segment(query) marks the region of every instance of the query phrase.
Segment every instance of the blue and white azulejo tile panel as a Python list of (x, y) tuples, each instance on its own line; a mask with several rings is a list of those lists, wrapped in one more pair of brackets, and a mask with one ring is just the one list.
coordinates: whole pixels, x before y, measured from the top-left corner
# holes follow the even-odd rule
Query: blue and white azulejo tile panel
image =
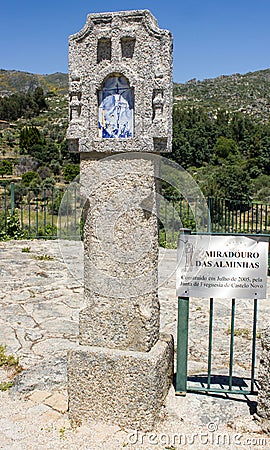
[(102, 89), (99, 93), (99, 136), (103, 138), (131, 138), (134, 134), (134, 93), (129, 84), (128, 80), (123, 76), (112, 76), (106, 79)]

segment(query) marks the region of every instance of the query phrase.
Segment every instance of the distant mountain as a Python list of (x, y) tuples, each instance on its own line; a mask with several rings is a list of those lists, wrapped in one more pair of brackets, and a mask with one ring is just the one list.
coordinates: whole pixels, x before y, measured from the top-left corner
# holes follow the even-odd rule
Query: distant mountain
[(23, 72), (14, 70), (6, 70), (0, 69), (0, 96), (10, 95), (18, 92), (23, 93), (33, 92), (38, 86), (42, 87), (45, 93), (52, 91), (56, 93), (62, 94), (66, 94), (68, 91), (68, 75), (63, 73), (58, 72), (53, 74), (46, 75), (32, 74), (27, 72)]
[(229, 76), (221, 76), (216, 78), (200, 81), (193, 79), (184, 84), (174, 83), (174, 102), (186, 107), (196, 107), (201, 106), (212, 112), (222, 109), (230, 111), (237, 111), (249, 114), (261, 120), (269, 120), (270, 116), (270, 69), (260, 70), (261, 71), (252, 72), (242, 75), (237, 73)]
[[(222, 75), (216, 78), (200, 81), (193, 79), (183, 84), (178, 83), (174, 83), (174, 102), (184, 107), (202, 107), (213, 114), (219, 109), (223, 109), (229, 111), (238, 111), (252, 115), (254, 117), (264, 121), (269, 120), (270, 116), (270, 69), (267, 69), (245, 74)], [(68, 91), (68, 75), (64, 73), (59, 72), (47, 75), (41, 75), (13, 70), (6, 70), (0, 69), (0, 96), (7, 95), (18, 92), (25, 93), (34, 91), (37, 86), (41, 86), (45, 93), (52, 91), (60, 95), (65, 95)]]

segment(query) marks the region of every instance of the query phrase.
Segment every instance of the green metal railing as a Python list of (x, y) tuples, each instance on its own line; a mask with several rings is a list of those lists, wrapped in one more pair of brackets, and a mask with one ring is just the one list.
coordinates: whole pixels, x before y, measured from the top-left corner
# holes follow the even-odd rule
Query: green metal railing
[[(248, 202), (210, 197), (206, 199), (189, 198), (188, 201), (184, 198), (177, 199), (168, 197), (159, 203), (159, 237), (160, 245), (171, 248), (176, 248), (180, 228), (189, 228), (193, 231), (203, 231), (211, 233), (232, 234), (236, 233), (259, 234), (270, 234), (270, 204), (253, 202)], [(6, 184), (0, 181), (0, 231), (7, 231), (7, 219), (15, 213), (19, 219), (20, 225), (27, 238), (55, 238), (59, 233), (58, 227), (66, 223), (68, 227), (78, 228), (78, 215), (82, 207), (81, 198), (79, 194), (79, 187), (66, 194), (65, 203), (60, 206), (65, 190), (64, 188), (39, 189), (25, 189), (18, 183), (10, 183)], [(72, 196), (72, 202), (68, 201)]]
[(191, 199), (187, 200), (183, 198), (177, 200), (169, 197), (160, 207), (159, 218), (160, 216), (160, 244), (165, 247), (177, 248), (177, 242), (180, 228), (188, 228), (195, 232), (206, 232), (218, 234), (233, 234), (237, 233), (246, 234), (255, 234), (270, 235), (270, 204), (259, 202), (248, 202), (242, 201), (210, 197), (202, 203), (202, 199)]
[(212, 225), (211, 231), (217, 233), (243, 233), (270, 234), (270, 225), (269, 221), (270, 205), (265, 203), (237, 201), (237, 200), (222, 199), (210, 197), (208, 200), (208, 205), (210, 213)]
[(78, 194), (76, 198), (76, 187), (69, 196), (64, 188), (49, 188), (45, 189), (35, 188), (24, 188), (15, 183), (8, 184), (0, 186), (0, 233), (5, 234), (10, 234), (9, 225), (9, 220), (11, 216), (15, 217), (22, 236), (28, 239), (38, 238), (53, 239), (57, 237), (61, 232), (67, 234), (72, 232), (74, 236), (74, 229), (78, 230), (78, 218), (76, 214), (78, 209), (82, 209), (81, 200)]

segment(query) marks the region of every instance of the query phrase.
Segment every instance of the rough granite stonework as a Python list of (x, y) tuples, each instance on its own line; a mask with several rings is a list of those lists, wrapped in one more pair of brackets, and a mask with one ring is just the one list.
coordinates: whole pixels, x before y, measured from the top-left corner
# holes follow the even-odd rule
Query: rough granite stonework
[(149, 11), (124, 11), (126, 12), (90, 14), (83, 30), (70, 38), (69, 46), (70, 96), (70, 122), (67, 134), (71, 150), (80, 152), (81, 163), (80, 176), (81, 191), (86, 201), (84, 209), (84, 293), (86, 307), (80, 311), (78, 348), (69, 352), (68, 366), (69, 412), (71, 418), (77, 422), (84, 418), (104, 421), (130, 428), (151, 429), (157, 419), (173, 377), (173, 343), (171, 337), (159, 337), (160, 316), (158, 294), (158, 243), (157, 202), (159, 163), (151, 154), (171, 150), (172, 124), (172, 38), (168, 31), (159, 29), (156, 21)]
[[(156, 20), (148, 10), (93, 14), (88, 15), (86, 24), (80, 32), (70, 37), (69, 42), (70, 105), (70, 122), (67, 135), (71, 149), (83, 152), (116, 152), (139, 151), (149, 152), (158, 151), (171, 151), (172, 127), (172, 39), (170, 31), (159, 29)], [(97, 124), (98, 94), (102, 87), (104, 82), (109, 76), (117, 74), (126, 77), (134, 94), (135, 101), (134, 120), (134, 137), (114, 140), (100, 138)]]
[(151, 430), (164, 403), (173, 375), (173, 341), (171, 337), (161, 335), (161, 338), (149, 352), (138, 352), (115, 350), (105, 348), (84, 346), (77, 350), (70, 351), (68, 363), (70, 368), (68, 373), (69, 383), (69, 398), (70, 418), (76, 423), (80, 423), (82, 418), (106, 422), (110, 424), (116, 424), (126, 429)]
[(259, 373), (258, 379), (260, 387), (258, 395), (258, 402), (257, 411), (258, 415), (269, 422), (269, 431), (270, 429), (270, 323), (262, 332), (261, 342), (262, 344), (262, 352), (260, 360)]
[(119, 155), (116, 159), (82, 160), (80, 180), (84, 195), (89, 201), (90, 206), (87, 212), (84, 231), (84, 240), (85, 258), (84, 262), (85, 296), (89, 305), (80, 313), (80, 343), (84, 345), (95, 345), (129, 350), (148, 351), (157, 342), (159, 335), (159, 306), (157, 290), (158, 239), (155, 194), (155, 163), (142, 157), (127, 159)]

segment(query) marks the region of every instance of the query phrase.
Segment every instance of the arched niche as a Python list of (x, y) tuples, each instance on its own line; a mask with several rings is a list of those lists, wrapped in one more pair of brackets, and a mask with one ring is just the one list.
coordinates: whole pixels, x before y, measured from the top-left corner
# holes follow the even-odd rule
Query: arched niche
[(132, 138), (134, 135), (134, 91), (130, 86), (128, 79), (123, 75), (114, 73), (106, 78), (103, 83), (101, 88), (98, 92), (99, 117), (98, 119), (99, 137), (104, 138)]

